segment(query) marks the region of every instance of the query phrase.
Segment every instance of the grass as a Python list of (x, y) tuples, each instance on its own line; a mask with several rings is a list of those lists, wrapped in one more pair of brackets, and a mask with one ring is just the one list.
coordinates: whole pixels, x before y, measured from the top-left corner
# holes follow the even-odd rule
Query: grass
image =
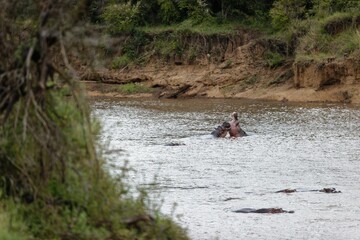
[(127, 55), (126, 54), (119, 57), (115, 57), (112, 62), (111, 65), (113, 69), (119, 69), (129, 66), (133, 61), (133, 59)]
[(349, 29), (342, 32), (334, 36), (329, 35), (324, 33), (318, 29), (316, 30), (312, 30), (305, 36), (301, 40), (300, 46), (299, 46), (296, 57), (296, 61), (303, 60), (308, 60), (313, 59), (319, 61), (331, 57), (343, 57), (348, 55), (360, 49), (360, 37), (354, 29)]
[(15, 207), (13, 203), (11, 204), (9, 200), (7, 203), (8, 207), (8, 209), (6, 209), (3, 203), (0, 203), (0, 239), (3, 240), (20, 240), (29, 239), (30, 237), (25, 224), (20, 220), (16, 218), (15, 213), (14, 214)]
[(264, 54), (264, 58), (268, 67), (273, 68), (275, 68), (280, 66), (284, 63), (285, 59), (286, 58), (277, 52), (268, 50)]
[(337, 12), (323, 19), (319, 22), (323, 31), (324, 31), (329, 34), (334, 35), (338, 33), (339, 31), (341, 32), (351, 27), (353, 21), (354, 15), (355, 14), (349, 13), (351, 12), (345, 13)]
[(299, 44), (296, 53), (296, 61), (309, 60), (321, 61), (327, 58), (343, 57), (350, 55), (360, 49), (360, 37), (351, 21), (355, 19), (356, 15), (349, 13), (337, 13), (320, 20), (311, 20), (308, 32), (299, 39)]
[(140, 27), (139, 29), (147, 33), (156, 34), (169, 31), (182, 31), (195, 33), (208, 35), (219, 34), (236, 34), (238, 29), (249, 29), (256, 30), (264, 32), (271, 32), (272, 28), (267, 20), (247, 17), (242, 20), (222, 22), (223, 23), (218, 23), (214, 20), (209, 22), (197, 24), (193, 24), (192, 20), (186, 20), (180, 23), (171, 25), (166, 25), (150, 26)]
[(147, 33), (155, 34), (159, 34), (159, 33), (171, 31), (178, 32), (189, 32), (209, 35), (214, 34), (231, 34), (235, 32), (239, 25), (239, 23), (216, 24), (204, 24), (192, 25), (192, 21), (188, 20), (181, 23), (172, 25), (149, 26), (138, 28), (141, 30)]
[(321, 62), (325, 60), (330, 58), (334, 58), (334, 55), (333, 55), (329, 53), (315, 53), (311, 54), (303, 53), (297, 53), (295, 58), (295, 62), (308, 62), (310, 61)]
[(152, 89), (141, 84), (137, 83), (129, 83), (127, 84), (121, 85), (117, 87), (117, 91), (121, 92), (119, 93), (128, 94), (144, 93), (148, 93), (152, 91)]
[(360, 49), (360, 37), (356, 32), (354, 29), (349, 29), (336, 36), (331, 43), (330, 48), (331, 48), (333, 53), (337, 53), (339, 55), (348, 55), (359, 49)]

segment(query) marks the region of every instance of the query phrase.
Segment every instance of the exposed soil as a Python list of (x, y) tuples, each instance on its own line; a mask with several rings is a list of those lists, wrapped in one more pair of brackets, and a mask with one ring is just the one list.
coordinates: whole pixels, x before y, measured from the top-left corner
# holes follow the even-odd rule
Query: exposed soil
[[(111, 70), (105, 69), (94, 72), (83, 72), (82, 77), (86, 82), (88, 93), (93, 96), (98, 95), (125, 97), (187, 98), (192, 97), (227, 98), (239, 98), (284, 101), (315, 102), (331, 102), (360, 103), (360, 57), (348, 57), (340, 59), (328, 59), (322, 62), (308, 61), (294, 63), (291, 59), (283, 62), (278, 66), (270, 67), (264, 56), (269, 49), (278, 46), (275, 50), (281, 54), (286, 54), (286, 50), (283, 46), (258, 39), (252, 39), (248, 37), (237, 44), (229, 41), (222, 51), (222, 56), (209, 54), (203, 56), (193, 63), (189, 63), (176, 56), (166, 62), (154, 60), (145, 66), (122, 70)], [(152, 89), (152, 93), (123, 94), (111, 90), (114, 84), (125, 84), (127, 83), (140, 83)]]

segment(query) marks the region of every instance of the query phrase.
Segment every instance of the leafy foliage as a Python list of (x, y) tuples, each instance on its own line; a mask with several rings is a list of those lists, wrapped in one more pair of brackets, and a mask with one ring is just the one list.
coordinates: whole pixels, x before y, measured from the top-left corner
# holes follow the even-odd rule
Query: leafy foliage
[(275, 28), (279, 29), (283, 28), (287, 26), (291, 23), (291, 20), (305, 18), (306, 12), (307, 14), (306, 9), (307, 0), (279, 0), (275, 1), (274, 5), (270, 12), (270, 16), (272, 17), (272, 22)]
[(126, 54), (119, 57), (115, 57), (117, 58), (113, 59), (112, 64), (113, 65), (111, 65), (113, 69), (121, 69), (126, 67), (130, 65), (133, 61), (133, 59)]
[(176, 22), (179, 18), (180, 17), (180, 13), (175, 1), (171, 0), (157, 0), (158, 3), (160, 7), (160, 11), (159, 14), (162, 21), (162, 22), (167, 24)]
[(280, 53), (268, 50), (268, 51), (263, 54), (266, 56), (264, 56), (268, 67), (273, 68), (275, 68), (283, 64), (285, 60), (284, 55), (283, 57)]
[[(101, 146), (97, 145), (98, 123), (90, 117), (90, 111), (70, 63), (72, 59), (67, 50), (71, 49), (72, 56), (82, 54), (83, 42), (78, 36), (79, 26), (83, 26), (83, 11), (84, 1), (79, 1), (75, 6), (73, 0), (55, 1), (36, 1), (34, 9), (24, 15), (12, 14), (21, 10), (22, 5), (17, 5), (4, 0), (0, 0), (3, 7), (0, 11), (0, 44), (5, 47), (0, 49), (1, 58), (0, 67), (0, 194), (0, 219), (5, 208), (4, 223), (0, 223), (0, 227), (16, 223), (18, 232), (0, 230), (0, 236), (9, 239), (24, 239), (23, 234), (36, 239), (183, 239), (187, 239), (186, 233), (170, 219), (161, 215), (157, 207), (149, 206), (146, 191), (140, 191), (138, 197), (132, 197), (125, 180), (128, 169), (125, 163), (123, 174), (116, 179), (107, 172), (104, 161), (99, 153)], [(32, 27), (24, 29), (28, 21)]]
[(314, 9), (314, 13), (318, 16), (322, 18), (327, 17), (337, 12), (358, 12), (360, 9), (360, 3), (359, 1), (349, 0), (313, 0)]
[(130, 1), (129, 3), (121, 4), (112, 4), (107, 6), (104, 11), (103, 15), (102, 15), (105, 23), (108, 27), (109, 32), (110, 32), (114, 34), (121, 32), (129, 32), (134, 29), (134, 28), (137, 24), (139, 21), (139, 4), (135, 5), (131, 5)]

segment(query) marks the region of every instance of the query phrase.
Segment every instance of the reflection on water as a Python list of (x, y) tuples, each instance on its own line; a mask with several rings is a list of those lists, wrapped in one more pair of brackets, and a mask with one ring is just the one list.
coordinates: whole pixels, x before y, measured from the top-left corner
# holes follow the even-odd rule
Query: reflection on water
[[(97, 99), (93, 104), (94, 114), (101, 119), (104, 127), (101, 139), (112, 149), (123, 149), (124, 151), (109, 155), (109, 161), (113, 172), (117, 173), (126, 158), (137, 172), (131, 175), (131, 181), (140, 184), (152, 183), (156, 174), (156, 180), (164, 201), (162, 211), (167, 214), (171, 213), (174, 201), (178, 204), (175, 213), (182, 216), (178, 221), (181, 225), (189, 229), (189, 235), (194, 239), (360, 239), (360, 189), (359, 185), (360, 163), (360, 107), (340, 105), (290, 104), (207, 99), (186, 100), (106, 100)], [(239, 111), (241, 126), (251, 136), (238, 139), (212, 139), (209, 134), (214, 127), (229, 119), (229, 114), (234, 111)], [(294, 210), (295, 214), (240, 214), (231, 211), (242, 208), (265, 208), (268, 207), (280, 207), (286, 210)], [(339, 194), (329, 194), (317, 192), (302, 192), (287, 194), (273, 192), (286, 188), (321, 189), (325, 187), (333, 187), (343, 192)], [(166, 146), (167, 143), (185, 144), (178, 146)]]

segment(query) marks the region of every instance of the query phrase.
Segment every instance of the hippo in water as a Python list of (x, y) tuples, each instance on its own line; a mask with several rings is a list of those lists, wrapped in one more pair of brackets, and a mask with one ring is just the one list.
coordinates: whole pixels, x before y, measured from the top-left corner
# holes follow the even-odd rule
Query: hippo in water
[(230, 136), (235, 138), (239, 137), (248, 136), (246, 132), (240, 127), (240, 124), (238, 118), (238, 114), (237, 112), (233, 112), (231, 115), (232, 119), (230, 122), (230, 131), (229, 129)]
[(181, 146), (186, 145), (184, 143), (170, 142), (169, 143), (165, 143), (164, 146)]
[(302, 192), (316, 192), (333, 193), (341, 193), (341, 191), (338, 191), (334, 188), (322, 188), (324, 189), (317, 190), (313, 190), (299, 189), (301, 190), (293, 189), (285, 189), (277, 191), (275, 192), (278, 193), (285, 193)]
[(294, 211), (288, 211), (284, 210), (281, 208), (262, 208), (258, 209), (250, 208), (244, 208), (237, 210), (236, 210), (232, 212), (239, 213), (268, 213), (272, 214), (283, 213), (294, 213)]
[(218, 138), (224, 138), (227, 134), (230, 128), (230, 124), (227, 122), (222, 122), (224, 123), (220, 126), (219, 126), (213, 131), (211, 133), (212, 136)]

